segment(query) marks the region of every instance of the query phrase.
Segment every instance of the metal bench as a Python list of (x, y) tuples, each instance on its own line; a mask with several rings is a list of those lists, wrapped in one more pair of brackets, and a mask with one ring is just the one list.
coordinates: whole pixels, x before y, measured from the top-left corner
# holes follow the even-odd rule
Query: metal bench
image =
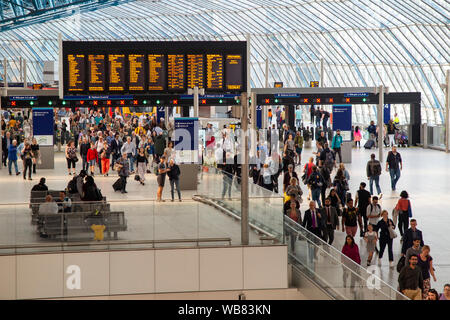
[(83, 233), (92, 233), (91, 226), (93, 224), (104, 224), (106, 227), (105, 231), (108, 239), (111, 239), (111, 233), (114, 233), (114, 239), (118, 240), (118, 232), (127, 230), (127, 222), (125, 218), (125, 213), (122, 211), (102, 212), (98, 217), (94, 216), (92, 211), (90, 212), (76, 212), (52, 214), (42, 214), (39, 221), (38, 230), (41, 233), (47, 234), (49, 238), (56, 238), (56, 236), (61, 236)]

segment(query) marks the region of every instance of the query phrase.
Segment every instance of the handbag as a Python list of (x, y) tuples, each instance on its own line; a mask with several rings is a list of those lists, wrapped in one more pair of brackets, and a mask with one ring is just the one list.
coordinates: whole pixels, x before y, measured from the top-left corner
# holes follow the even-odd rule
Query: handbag
[(78, 157), (75, 157), (73, 160), (75, 163), (79, 161)]
[(397, 234), (394, 230), (392, 226), (390, 226), (388, 227), (389, 231), (390, 239), (395, 239), (397, 236)]
[(410, 219), (412, 216), (411, 204), (409, 200), (408, 201), (408, 215)]

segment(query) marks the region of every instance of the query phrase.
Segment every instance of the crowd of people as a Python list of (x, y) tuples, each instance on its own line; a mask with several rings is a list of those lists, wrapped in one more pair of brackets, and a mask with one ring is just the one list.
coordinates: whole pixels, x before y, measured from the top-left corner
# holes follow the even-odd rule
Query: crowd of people
[[(124, 115), (118, 110), (111, 114), (107, 113), (101, 107), (97, 110), (84, 108), (74, 112), (69, 109), (59, 109), (55, 113), (54, 143), (64, 147), (68, 176), (75, 176), (77, 172), (84, 171), (88, 176), (93, 177), (97, 174), (107, 177), (112, 171), (116, 172), (119, 178), (115, 190), (126, 193), (127, 178), (132, 174), (138, 183), (145, 186), (146, 174), (153, 173), (157, 176), (156, 182), (158, 186), (157, 201), (165, 201), (161, 198), (167, 175), (170, 181), (172, 200), (173, 202), (175, 189), (181, 202), (181, 194), (179, 186), (180, 168), (175, 162), (175, 153), (173, 147), (173, 122), (168, 122), (167, 128), (163, 118), (158, 122), (155, 116), (143, 113), (139, 117), (135, 113)], [(2, 116), (2, 156), (3, 165), (8, 166), (10, 176), (14, 167), (16, 176), (21, 174), (18, 164), (20, 158), (22, 162), (23, 179), (32, 180), (32, 174), (36, 174), (36, 165), (42, 162), (37, 141), (32, 135), (32, 129), (27, 116), (23, 116), (21, 112), (5, 112)]]

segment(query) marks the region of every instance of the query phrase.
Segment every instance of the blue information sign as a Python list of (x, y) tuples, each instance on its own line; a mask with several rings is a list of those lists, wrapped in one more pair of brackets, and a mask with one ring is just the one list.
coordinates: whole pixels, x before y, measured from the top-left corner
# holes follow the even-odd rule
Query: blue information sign
[(261, 129), (262, 127), (262, 106), (257, 105), (256, 108), (256, 125), (258, 129)]
[(384, 124), (388, 124), (389, 121), (391, 117), (390, 113), (391, 107), (391, 105), (390, 104), (386, 104), (385, 103), (384, 108), (383, 112), (384, 110), (383, 116), (384, 120)]
[(198, 151), (199, 141), (199, 135), (198, 118), (175, 118), (175, 137), (174, 146), (176, 154), (176, 162), (181, 163), (198, 163), (198, 159), (199, 155)]
[(348, 131), (352, 129), (352, 106), (350, 105), (333, 105), (333, 131), (339, 130), (344, 131)]
[(165, 107), (163, 106), (160, 106), (156, 107), (156, 117), (157, 123), (158, 123), (162, 120), (160, 119), (165, 117)]
[(53, 108), (33, 108), (32, 112), (33, 112), (33, 136), (46, 135), (54, 135), (54, 112)]

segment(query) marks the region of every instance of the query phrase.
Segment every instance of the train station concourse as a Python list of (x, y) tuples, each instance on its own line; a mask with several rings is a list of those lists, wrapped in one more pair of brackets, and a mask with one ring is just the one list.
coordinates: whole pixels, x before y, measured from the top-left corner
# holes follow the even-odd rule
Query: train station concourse
[[(171, 306), (179, 316), (274, 315), (275, 300), (304, 301), (367, 301), (450, 300), (450, 220), (446, 206), (450, 199), (450, 105), (449, 4), (444, 1), (344, 0), (173, 1), (169, 0), (61, 1), (0, 0), (0, 114), (1, 118), (0, 209), (0, 300), (197, 300), (205, 305), (178, 304)], [(223, 306), (209, 309), (206, 300), (221, 300)]]

